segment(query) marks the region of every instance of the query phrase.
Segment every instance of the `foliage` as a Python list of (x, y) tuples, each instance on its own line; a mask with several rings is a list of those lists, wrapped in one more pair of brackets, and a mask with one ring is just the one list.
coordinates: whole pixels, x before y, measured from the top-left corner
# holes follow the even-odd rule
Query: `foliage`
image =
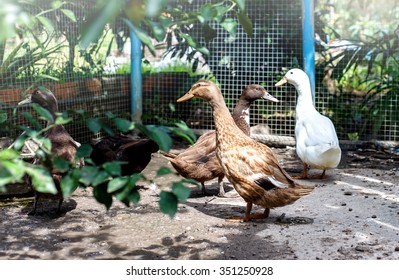
[[(187, 60), (192, 62), (193, 69), (196, 69), (201, 57), (198, 53), (205, 55), (209, 55), (209, 49), (200, 41), (208, 42), (216, 36), (216, 32), (212, 24), (216, 23), (221, 26), (233, 36), (237, 30), (231, 26), (237, 26), (237, 21), (241, 24), (247, 33), (252, 37), (252, 24), (246, 14), (245, 5), (245, 1), (231, 0), (224, 0), (217, 3), (210, 3), (204, 4), (195, 11), (191, 11), (186, 7), (193, 2), (189, 0), (176, 0), (172, 1), (164, 0), (158, 0), (146, 1), (142, 0), (136, 1), (131, 0), (129, 1), (98, 1), (98, 8), (95, 12), (95, 14), (87, 23), (81, 43), (81, 47), (85, 48), (97, 38), (106, 23), (117, 17), (124, 18), (123, 22), (130, 28), (147, 48), (154, 54), (156, 49), (152, 41), (161, 42), (166, 40), (168, 50), (171, 54), (171, 58), (187, 56)], [(200, 39), (192, 36), (192, 25), (199, 24), (206, 30)], [(177, 40), (180, 44), (175, 47), (172, 40)], [(124, 28), (113, 23), (113, 28)], [(235, 14), (236, 19), (231, 18), (228, 14)]]
[[(399, 38), (398, 29), (391, 33), (379, 32), (365, 40), (353, 42), (348, 41), (348, 45), (329, 49), (327, 44), (325, 63), (321, 65), (322, 69), (333, 69), (330, 72), (330, 79), (337, 81), (336, 86), (336, 90), (342, 95), (336, 97), (334, 102), (330, 104), (332, 110), (336, 111), (335, 118), (341, 118), (341, 120), (336, 119), (337, 122), (343, 122), (349, 125), (349, 133), (357, 133), (358, 137), (368, 139), (375, 139), (383, 125), (384, 119), (389, 124), (399, 123), (399, 120), (395, 112), (391, 110), (389, 104), (396, 103), (396, 95), (399, 90)], [(355, 94), (365, 97), (357, 100), (352, 96)], [(346, 108), (344, 104), (351, 104), (350, 108)], [(346, 98), (347, 102), (342, 102), (342, 98)]]
[[(386, 0), (382, 6), (381, 1), (377, 0), (357, 1), (342, 1), (318, 0), (316, 3), (316, 13), (320, 15), (319, 19), (323, 21), (322, 25), (324, 30), (329, 36), (331, 40), (344, 39), (350, 38), (355, 41), (364, 40), (380, 31), (387, 33), (393, 32), (397, 27), (399, 15), (399, 7), (396, 0)], [(323, 40), (326, 38), (321, 36)]]
[[(23, 132), (16, 140), (11, 149), (4, 149), (0, 151), (0, 191), (5, 191), (4, 186), (10, 183), (23, 182), (24, 175), (29, 175), (32, 179), (32, 185), (37, 191), (55, 194), (57, 191), (50, 173), (53, 168), (65, 172), (61, 182), (61, 189), (64, 197), (68, 197), (79, 187), (93, 187), (93, 194), (98, 202), (104, 204), (108, 210), (113, 204), (113, 197), (128, 206), (132, 203), (136, 204), (140, 201), (140, 196), (136, 187), (138, 180), (148, 180), (143, 174), (139, 173), (128, 176), (121, 176), (121, 166), (124, 162), (110, 162), (97, 166), (89, 159), (92, 149), (89, 144), (84, 144), (77, 150), (76, 161), (84, 157), (85, 167), (77, 168), (74, 164), (66, 161), (51, 153), (51, 142), (43, 136), (46, 131), (55, 125), (68, 123), (72, 120), (66, 113), (58, 114), (55, 120), (49, 112), (37, 105), (31, 104), (38, 117), (26, 111), (24, 116), (33, 128), (21, 126)], [(172, 141), (168, 133), (155, 127), (136, 124), (126, 119), (118, 117), (109, 112), (106, 117), (113, 126), (96, 118), (88, 119), (87, 126), (94, 134), (102, 131), (108, 134), (115, 135), (117, 131), (130, 132), (134, 129), (139, 129), (158, 144), (163, 150), (168, 151), (171, 147)], [(184, 179), (173, 183), (170, 191), (162, 190), (160, 194), (160, 204), (161, 210), (172, 217), (175, 213), (170, 209), (177, 209), (177, 203), (185, 201), (191, 191), (184, 184), (189, 181)], [(19, 156), (25, 142), (32, 140), (41, 145), (34, 155), (42, 163), (38, 165), (25, 161)], [(166, 167), (161, 167), (156, 176), (163, 176), (172, 172)], [(180, 133), (185, 132), (188, 128), (181, 125), (174, 129), (181, 129)], [(42, 128), (41, 121), (52, 123), (48, 126)], [(167, 201), (163, 197), (168, 197)]]

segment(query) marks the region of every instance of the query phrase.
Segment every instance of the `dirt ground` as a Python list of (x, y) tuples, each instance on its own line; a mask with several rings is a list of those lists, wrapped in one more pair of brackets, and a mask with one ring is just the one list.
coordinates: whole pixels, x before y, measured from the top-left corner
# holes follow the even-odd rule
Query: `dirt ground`
[[(328, 172), (325, 180), (307, 180), (302, 182), (308, 185), (317, 185), (317, 189), (308, 196), (298, 200), (295, 204), (272, 210), (269, 218), (247, 223), (228, 223), (225, 218), (244, 214), (245, 204), (229, 183), (225, 182), (227, 198), (216, 197), (217, 192), (216, 181), (208, 182), (207, 187), (210, 195), (202, 196), (200, 190), (193, 186), (192, 195), (185, 204), (180, 204), (177, 215), (172, 219), (160, 212), (158, 205), (160, 188), (170, 185), (171, 181), (179, 179), (175, 174), (160, 178), (154, 176), (160, 166), (169, 166), (167, 161), (157, 153), (143, 173), (149, 178), (154, 178), (155, 185), (143, 182), (144, 187), (140, 190), (141, 200), (137, 206), (128, 208), (116, 201), (108, 212), (92, 197), (91, 189), (80, 189), (64, 202), (61, 214), (54, 214), (58, 203), (50, 201), (39, 204), (39, 211), (51, 209), (46, 213), (35, 216), (27, 216), (32, 207), (32, 199), (4, 203), (0, 209), (0, 259), (213, 259), (276, 259), (280, 260), (295, 259), (399, 259), (399, 162), (397, 156), (379, 152), (363, 150), (359, 151), (345, 151), (339, 168)], [(299, 174), (302, 166), (292, 147), (275, 149), (282, 165), (292, 174)], [(253, 210), (264, 210), (255, 206)]]

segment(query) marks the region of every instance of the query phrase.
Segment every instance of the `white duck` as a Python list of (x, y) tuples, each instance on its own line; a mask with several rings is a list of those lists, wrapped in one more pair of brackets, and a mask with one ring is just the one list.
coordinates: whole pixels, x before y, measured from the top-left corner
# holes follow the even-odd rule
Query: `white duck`
[(296, 87), (298, 94), (296, 109), (296, 123), (295, 127), (296, 147), (296, 151), (299, 157), (304, 162), (304, 168), (303, 175), (299, 178), (308, 178), (308, 168), (314, 168), (323, 170), (322, 174), (314, 178), (323, 178), (327, 169), (338, 167), (341, 157), (341, 151), (335, 128), (331, 120), (325, 116), (321, 115), (315, 108), (313, 104), (310, 83), (309, 79), (306, 73), (300, 69), (290, 69), (285, 75), (275, 86), (280, 86), (288, 82)]

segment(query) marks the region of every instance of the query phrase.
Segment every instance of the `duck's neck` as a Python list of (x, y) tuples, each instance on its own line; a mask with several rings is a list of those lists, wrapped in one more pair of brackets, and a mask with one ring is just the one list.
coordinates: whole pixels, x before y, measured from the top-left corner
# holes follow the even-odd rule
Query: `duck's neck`
[(217, 141), (217, 146), (223, 149), (226, 143), (228, 146), (229, 141), (235, 137), (243, 137), (244, 133), (242, 130), (237, 127), (231, 114), (224, 102), (219, 102), (215, 103), (211, 102), (211, 105), (213, 109), (213, 115), (215, 126), (216, 135)]
[(296, 112), (297, 118), (306, 113), (315, 110), (315, 109), (312, 97), (310, 84), (311, 83), (307, 82), (306, 83), (302, 83), (296, 86), (296, 89), (298, 93), (297, 105), (296, 106)]
[(48, 120), (47, 125), (48, 126), (53, 125), (57, 117), (56, 114), (57, 111), (58, 113), (58, 105), (53, 103), (49, 104), (48, 103), (46, 107), (43, 107), (48, 110), (52, 116), (53, 118), (53, 122), (49, 122)]
[(234, 121), (239, 128), (246, 134), (249, 135), (250, 133), (250, 115), (249, 110), (251, 103), (247, 100), (240, 98), (233, 112), (233, 117)]

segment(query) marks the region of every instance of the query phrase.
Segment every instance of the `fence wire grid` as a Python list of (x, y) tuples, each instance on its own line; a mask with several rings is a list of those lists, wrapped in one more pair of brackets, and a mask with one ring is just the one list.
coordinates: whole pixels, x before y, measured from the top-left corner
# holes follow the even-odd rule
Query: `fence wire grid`
[[(176, 99), (186, 92), (194, 82), (202, 78), (211, 76), (219, 83), (227, 104), (231, 111), (245, 86), (254, 83), (261, 84), (274, 96), (279, 99), (279, 103), (256, 102), (250, 109), (251, 125), (263, 125), (270, 134), (281, 136), (294, 136), (296, 93), (293, 86), (287, 85), (278, 88), (273, 85), (292, 67), (303, 68), (302, 49), (302, 1), (246, 0), (246, 10), (255, 30), (251, 39), (239, 25), (237, 35), (233, 39), (222, 27), (214, 25), (218, 36), (205, 46), (211, 51), (201, 72), (192, 74), (191, 65), (188, 61), (163, 56), (153, 57), (144, 51), (143, 76), (143, 124), (172, 125), (174, 121), (183, 120), (193, 129), (209, 130), (214, 128), (211, 110), (205, 102), (198, 100), (176, 104)], [(54, 92), (59, 101), (60, 111), (68, 111), (75, 121), (66, 127), (77, 141), (84, 142), (99, 136), (92, 133), (84, 123), (89, 118), (102, 117), (108, 112), (118, 115), (130, 113), (130, 57), (129, 30), (119, 21), (119, 33), (115, 37), (109, 25), (104, 31), (104, 36), (92, 48), (89, 56), (71, 43), (71, 33), (48, 38), (48, 49), (45, 57), (41, 57), (33, 40), (25, 37), (10, 39), (0, 47), (3, 62), (15, 47), (21, 44), (13, 75), (1, 76), (0, 93), (0, 110), (8, 113), (9, 119), (3, 120), (0, 129), (1, 136), (15, 136), (18, 132), (10, 124), (27, 124), (20, 114), (28, 108), (20, 108), (15, 111), (16, 105), (31, 89), (32, 85), (47, 87)], [(384, 78), (373, 76), (369, 83), (362, 83), (360, 91), (337, 86), (337, 79), (345, 67), (344, 60), (350, 58), (360, 50), (340, 47), (320, 48), (329, 41), (324, 33), (317, 40), (316, 51), (316, 108), (322, 113), (330, 117), (335, 124), (340, 140), (368, 140), (399, 141), (398, 87), (395, 81), (388, 82), (388, 87), (381, 90), (376, 87), (375, 80)], [(394, 60), (399, 61), (398, 53), (399, 31), (393, 35), (385, 53)], [(177, 72), (162, 71), (158, 73), (146, 71), (147, 61), (159, 69), (166, 69), (172, 65), (181, 66)], [(201, 0), (195, 1), (186, 9), (197, 10), (200, 5), (213, 1)], [(61, 25), (75, 28), (67, 17), (58, 17)], [(35, 66), (25, 65), (24, 60), (28, 57), (37, 57)], [(68, 7), (79, 15), (83, 7), (77, 5)], [(85, 6), (96, 1), (75, 1)], [(391, 21), (399, 22), (398, 13), (392, 15)], [(341, 60), (329, 59), (326, 63), (326, 58), (337, 55)], [(203, 30), (193, 29), (194, 34), (200, 34)], [(24, 73), (24, 80), (14, 73)], [(399, 67), (393, 61), (391, 67)], [(56, 77), (58, 81), (46, 77)], [(338, 55), (345, 51), (344, 57)], [(346, 79), (356, 78), (349, 75)], [(330, 64), (336, 64), (333, 70)]]

